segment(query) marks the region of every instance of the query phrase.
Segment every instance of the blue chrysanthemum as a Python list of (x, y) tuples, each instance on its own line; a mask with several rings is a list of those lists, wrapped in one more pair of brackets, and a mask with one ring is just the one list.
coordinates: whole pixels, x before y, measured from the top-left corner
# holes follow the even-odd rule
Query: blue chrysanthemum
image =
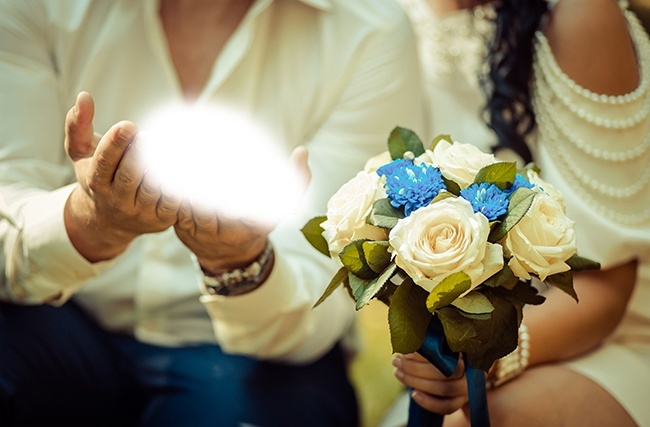
[(380, 176), (384, 176), (384, 175), (388, 176), (392, 175), (395, 170), (411, 165), (413, 165), (413, 162), (414, 161), (402, 158), (398, 158), (384, 165), (377, 169), (376, 173)]
[(531, 189), (535, 186), (530, 181), (519, 174), (517, 174), (514, 182), (510, 188), (504, 191), (508, 194), (508, 196), (512, 194), (515, 191), (520, 188), (527, 188)]
[(487, 217), (489, 221), (493, 221), (507, 212), (509, 201), (508, 197), (509, 193), (500, 189), (497, 185), (489, 183), (471, 184), (460, 192), (461, 197), (470, 202), (473, 208), (474, 212), (480, 213)]
[[(439, 169), (430, 165), (424, 163), (417, 165), (405, 159), (394, 167), (390, 169), (390, 173), (385, 173), (386, 177), (385, 187), (387, 194), (391, 201), (391, 205), (397, 208), (404, 206), (404, 211), (406, 216), (421, 207), (428, 205), (437, 195), (441, 190), (446, 188)], [(398, 162), (397, 160), (388, 165)]]

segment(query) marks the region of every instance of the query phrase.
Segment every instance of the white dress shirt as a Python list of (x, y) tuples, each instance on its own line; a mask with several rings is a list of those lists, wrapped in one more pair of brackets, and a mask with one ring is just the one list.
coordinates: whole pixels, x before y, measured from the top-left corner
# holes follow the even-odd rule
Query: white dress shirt
[(349, 331), (353, 320), (353, 304), (343, 289), (316, 310), (311, 309), (336, 270), (334, 263), (309, 246), (299, 230), (309, 217), (324, 214), (327, 199), (373, 155), (384, 150), (389, 131), (397, 125), (414, 128), (421, 126), (419, 71), (412, 33), (403, 12), (389, 0), (256, 0), (216, 60), (210, 77), (196, 104), (219, 102), (250, 114), (289, 150), (303, 144), (309, 149), (312, 180), (304, 210), (272, 231), (270, 238), (277, 255), (270, 278), (252, 293), (231, 297), (212, 296), (201, 291), (201, 271), (173, 230), (138, 237), (123, 254), (110, 261), (91, 264), (74, 249), (67, 235), (63, 217), (64, 204), (75, 185), (74, 173), (63, 147), (64, 118), (79, 91), (86, 90), (95, 98), (94, 131), (102, 133), (119, 120), (144, 121), (152, 110), (171, 102), (182, 102), (183, 96), (167, 47), (155, 0), (47, 0), (8, 1), (0, 2), (0, 191), (6, 220), (0, 222), (4, 261), (0, 298), (26, 304), (61, 304), (72, 297), (107, 329), (129, 333), (146, 342), (170, 346), (217, 342), (227, 351), (295, 362), (310, 361), (326, 352)]

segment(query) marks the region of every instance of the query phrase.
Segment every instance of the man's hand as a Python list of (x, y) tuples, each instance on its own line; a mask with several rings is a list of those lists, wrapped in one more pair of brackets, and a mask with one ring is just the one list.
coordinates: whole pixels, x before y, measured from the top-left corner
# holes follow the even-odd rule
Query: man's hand
[[(219, 212), (215, 208), (193, 205), (191, 201), (185, 200), (180, 208), (175, 230), (179, 238), (197, 257), (202, 268), (207, 272), (215, 274), (241, 267), (249, 264), (259, 256), (265, 248), (268, 235), (273, 229), (274, 225), (256, 223), (242, 218), (232, 218)], [(311, 177), (307, 162), (308, 158), (307, 150), (303, 147), (298, 147), (292, 154), (290, 161), (292, 167), (296, 169), (300, 177), (303, 190), (307, 190)]]
[(159, 185), (151, 180), (147, 175), (137, 139), (137, 128), (133, 123), (125, 121), (115, 124), (102, 136), (93, 132), (94, 103), (89, 93), (81, 92), (78, 96), (74, 107), (69, 110), (65, 123), (65, 149), (73, 164), (79, 187), (74, 190), (68, 200), (64, 212), (66, 228), (72, 243), (85, 258), (92, 262), (111, 259), (123, 252), (131, 241), (141, 234), (165, 230), (176, 222), (181, 201), (178, 195), (163, 193)]

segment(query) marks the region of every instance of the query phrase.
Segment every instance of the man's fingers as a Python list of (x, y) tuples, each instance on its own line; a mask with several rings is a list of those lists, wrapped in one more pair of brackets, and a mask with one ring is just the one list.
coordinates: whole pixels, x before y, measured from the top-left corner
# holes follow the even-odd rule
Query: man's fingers
[(94, 102), (91, 96), (86, 92), (81, 92), (77, 97), (75, 104), (67, 113), (65, 123), (65, 148), (70, 158), (74, 161), (92, 156), (95, 148), (96, 141), (92, 123), (94, 115)]
[(100, 140), (93, 158), (93, 164), (94, 172), (89, 183), (90, 187), (111, 185), (118, 167), (123, 156), (129, 145), (134, 139), (137, 133), (137, 127), (131, 122), (123, 121), (112, 126)]
[(290, 164), (297, 172), (303, 188), (302, 189), (304, 192), (307, 188), (311, 180), (311, 173), (310, 169), (308, 165), (308, 153), (307, 149), (303, 146), (299, 146), (292, 151), (290, 158)]

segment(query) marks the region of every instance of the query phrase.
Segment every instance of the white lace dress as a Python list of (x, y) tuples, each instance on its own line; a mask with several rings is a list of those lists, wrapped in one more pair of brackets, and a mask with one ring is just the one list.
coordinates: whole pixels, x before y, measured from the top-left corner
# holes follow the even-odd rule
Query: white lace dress
[[(576, 221), (579, 254), (599, 261), (605, 269), (636, 259), (639, 263), (636, 287), (624, 319), (606, 343), (590, 353), (566, 363), (568, 367), (594, 380), (612, 394), (642, 426), (650, 426), (650, 99), (650, 41), (634, 14), (621, 2), (636, 49), (641, 80), (637, 89), (624, 96), (603, 96), (582, 88), (564, 74), (555, 61), (546, 39), (540, 31), (536, 36), (533, 93), (538, 129), (531, 146), (535, 160), (542, 170), (543, 177), (563, 193), (569, 216)], [(429, 98), (431, 136), (446, 132), (459, 141), (474, 143), (485, 151), (496, 140), (479, 117), (484, 100), (476, 78), (485, 54), (485, 36), (491, 29), (482, 17), (489, 9), (456, 12), (441, 19), (434, 15), (425, 0), (399, 0), (411, 18), (420, 44), (421, 61)]]

